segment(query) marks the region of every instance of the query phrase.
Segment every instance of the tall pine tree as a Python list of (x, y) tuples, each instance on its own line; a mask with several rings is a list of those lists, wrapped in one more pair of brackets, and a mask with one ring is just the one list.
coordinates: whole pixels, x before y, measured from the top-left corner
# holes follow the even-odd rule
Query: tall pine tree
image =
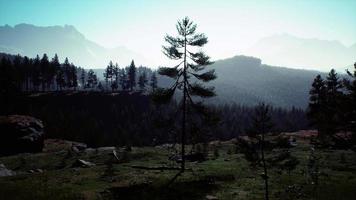
[(321, 136), (325, 134), (325, 122), (326, 100), (326, 88), (325, 83), (321, 76), (317, 75), (312, 84), (312, 87), (309, 93), (310, 94), (308, 111), (307, 115), (312, 125), (316, 127), (318, 131), (319, 136)]
[(157, 79), (156, 72), (153, 72), (151, 75), (150, 83), (149, 84), (153, 92), (154, 91), (158, 88), (157, 87), (158, 82)]
[(130, 89), (130, 91), (133, 91), (134, 87), (135, 89), (136, 83), (136, 67), (133, 59), (129, 67), (128, 72), (128, 86)]
[[(197, 25), (192, 22), (188, 17), (178, 21), (176, 27), (178, 33), (177, 37), (166, 35), (164, 40), (168, 43), (167, 46), (163, 46), (163, 53), (170, 59), (178, 61), (177, 65), (173, 67), (163, 67), (158, 70), (159, 74), (175, 79), (174, 83), (170, 88), (166, 89), (160, 88), (155, 91), (152, 99), (158, 103), (165, 103), (171, 100), (176, 90), (181, 90), (183, 94), (180, 106), (182, 112), (181, 129), (181, 172), (185, 171), (185, 149), (187, 137), (187, 117), (188, 111), (192, 108), (201, 113), (204, 114), (206, 110), (201, 101), (199, 102), (194, 102), (193, 96), (205, 98), (214, 96), (215, 95), (213, 87), (207, 87), (203, 86), (202, 82), (208, 82), (216, 78), (214, 70), (207, 71), (203, 71), (207, 65), (212, 64), (210, 57), (200, 50), (193, 52), (197, 49), (201, 49), (208, 41), (207, 37), (201, 33), (196, 33)], [(190, 79), (194, 76), (194, 80)]]
[(346, 114), (345, 116), (346, 126), (344, 129), (353, 133), (352, 134), (354, 145), (356, 142), (356, 63), (354, 63), (354, 72), (346, 71), (349, 76), (349, 78), (348, 79), (344, 79), (344, 84), (346, 88), (346, 100), (345, 105), (346, 109), (345, 110)]

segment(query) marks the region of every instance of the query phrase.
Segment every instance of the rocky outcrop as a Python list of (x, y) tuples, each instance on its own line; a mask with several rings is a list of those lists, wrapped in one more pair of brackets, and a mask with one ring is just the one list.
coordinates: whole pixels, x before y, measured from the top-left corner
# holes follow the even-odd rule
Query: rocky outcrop
[(0, 177), (11, 176), (12, 176), (17, 174), (13, 171), (6, 168), (4, 164), (0, 163)]
[(0, 116), (0, 156), (11, 155), (21, 153), (30, 153), (41, 152), (43, 148), (44, 144), (44, 127), (42, 121), (33, 117), (29, 116), (17, 115), (11, 115), (7, 116)]

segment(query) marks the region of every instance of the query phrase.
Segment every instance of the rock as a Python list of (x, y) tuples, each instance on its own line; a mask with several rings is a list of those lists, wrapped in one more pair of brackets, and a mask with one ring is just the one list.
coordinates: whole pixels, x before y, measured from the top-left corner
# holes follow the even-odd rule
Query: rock
[(16, 172), (13, 171), (6, 168), (5, 165), (0, 163), (0, 177), (11, 176), (16, 175)]
[(112, 153), (115, 149), (116, 151), (116, 147), (99, 147), (98, 149), (97, 147), (97, 152), (100, 153), (107, 152), (108, 153)]
[(73, 151), (78, 152), (84, 151), (87, 147), (87, 145), (83, 143), (81, 143), (73, 142), (72, 145), (72, 147), (71, 147)]
[(216, 196), (208, 195), (206, 197), (207, 200), (218, 200), (218, 198)]
[(84, 160), (79, 159), (74, 163), (73, 163), (72, 167), (90, 167), (95, 166), (95, 164)]
[(7, 116), (0, 116), (0, 155), (12, 155), (25, 152), (30, 153), (41, 152), (43, 148), (44, 144), (44, 127), (42, 121), (33, 117), (29, 116), (17, 115), (11, 115)]
[(43, 173), (43, 170), (41, 169), (36, 169), (35, 172), (39, 173)]
[(93, 153), (97, 150), (93, 148), (88, 148), (84, 150), (86, 154), (87, 153), (89, 154), (92, 153)]

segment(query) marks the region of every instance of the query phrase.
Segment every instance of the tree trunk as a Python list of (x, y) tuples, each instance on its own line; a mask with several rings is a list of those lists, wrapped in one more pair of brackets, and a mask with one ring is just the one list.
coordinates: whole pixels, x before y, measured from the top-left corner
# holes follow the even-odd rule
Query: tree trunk
[(262, 133), (261, 148), (261, 154), (263, 165), (264, 170), (264, 174), (265, 190), (265, 200), (269, 200), (269, 196), (268, 181), (268, 176), (266, 164), (264, 154), (264, 142), (265, 144), (264, 136), (264, 132)]
[(183, 109), (182, 124), (181, 149), (181, 154), (182, 160), (181, 167), (182, 173), (185, 169), (185, 147), (186, 129), (186, 102), (187, 94), (186, 96), (187, 91), (186, 84), (187, 79), (186, 72), (186, 52), (187, 54), (186, 47), (186, 41), (187, 43), (186, 36), (185, 35), (184, 52), (184, 58), (183, 77)]

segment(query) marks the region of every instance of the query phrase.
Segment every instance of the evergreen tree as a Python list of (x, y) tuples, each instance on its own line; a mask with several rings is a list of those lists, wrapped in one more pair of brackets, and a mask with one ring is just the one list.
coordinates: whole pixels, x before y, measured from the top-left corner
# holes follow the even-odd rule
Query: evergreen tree
[[(185, 146), (187, 138), (187, 116), (188, 108), (192, 108), (205, 115), (207, 108), (202, 105), (202, 102), (195, 103), (191, 97), (194, 96), (205, 98), (214, 96), (215, 95), (213, 87), (205, 87), (197, 81), (208, 82), (216, 78), (215, 72), (212, 70), (206, 72), (202, 72), (206, 66), (212, 63), (209, 56), (205, 55), (205, 53), (201, 51), (195, 52), (193, 50), (198, 48), (199, 49), (205, 45), (208, 41), (207, 37), (203, 34), (195, 33), (196, 31), (197, 25), (192, 22), (188, 17), (183, 18), (185, 19), (179, 20), (176, 26), (178, 34), (177, 37), (166, 35), (165, 40), (168, 44), (168, 46), (163, 46), (163, 53), (169, 58), (173, 60), (179, 61), (179, 64), (172, 68), (166, 67), (161, 67), (159, 70), (159, 74), (175, 79), (175, 81), (171, 88), (165, 89), (160, 88), (155, 91), (152, 99), (158, 103), (165, 103), (171, 100), (175, 91), (178, 89), (183, 91), (181, 105), (182, 114), (181, 129), (182, 129), (180, 143), (181, 141), (181, 172), (185, 171)], [(190, 79), (193, 75), (196, 79), (193, 84)]]
[(326, 88), (325, 83), (321, 76), (317, 75), (312, 84), (312, 87), (309, 93), (310, 95), (309, 101), (309, 106), (307, 115), (312, 125), (316, 126), (317, 130), (318, 130), (319, 136), (321, 136), (325, 134), (325, 121), (326, 101)]
[(112, 75), (113, 81), (111, 85), (113, 91), (117, 90), (118, 89), (119, 79), (119, 70), (120, 70), (117, 63), (116, 63), (114, 67), (113, 65)]
[(56, 74), (56, 79), (57, 89), (59, 89), (61, 91), (65, 86), (66, 85), (65, 74), (64, 68), (60, 65), (61, 66), (58, 66)]
[(147, 78), (146, 73), (147, 72), (143, 71), (142, 72), (139, 76), (138, 84), (142, 92), (143, 91), (144, 91), (145, 88), (148, 81)]
[(50, 65), (47, 54), (43, 54), (43, 56), (40, 62), (40, 78), (42, 87), (42, 91), (45, 91), (48, 85), (49, 73), (49, 67)]
[(57, 54), (55, 54), (54, 58), (52, 58), (49, 69), (47, 84), (50, 86), (53, 85), (54, 80), (57, 75), (58, 75), (57, 72), (58, 74), (58, 69), (60, 66), (60, 64), (59, 59)]
[(95, 73), (91, 68), (88, 72), (87, 85), (88, 88), (95, 88), (97, 86), (98, 82), (97, 77)]
[(127, 81), (128, 83), (127, 79), (127, 75), (125, 69), (120, 69), (119, 72), (119, 76), (120, 76), (119, 80), (119, 84), (120, 84), (122, 90), (126, 90), (127, 88)]
[(24, 78), (25, 84), (25, 90), (28, 91), (29, 91), (30, 87), (31, 76), (33, 68), (31, 61), (26, 55), (23, 60), (24, 73), (25, 79)]
[(86, 80), (86, 73), (85, 69), (81, 68), (80, 71), (81, 72), (80, 79), (81, 87), (84, 89), (86, 85), (85, 86)]
[(13, 81), (16, 87), (16, 91), (22, 90), (21, 89), (21, 84), (24, 78), (23, 76), (22, 61), (21, 61), (22, 59), (20, 55), (18, 53), (13, 60), (12, 64), (13, 76), (12, 74)]
[(107, 89), (108, 88), (110, 84), (110, 88), (112, 85), (113, 72), (114, 66), (112, 61), (110, 61), (109, 64), (105, 70), (104, 74), (103, 74), (105, 79), (106, 85)]
[(71, 73), (70, 66), (71, 68), (69, 61), (67, 57), (66, 56), (64, 63), (63, 62), (63, 67), (64, 81), (65, 79), (64, 83), (64, 87), (71, 87)]
[(151, 76), (150, 83), (150, 84), (152, 91), (155, 91), (157, 88), (158, 81), (157, 80), (156, 72), (153, 72)]
[(354, 71), (352, 74), (351, 72), (347, 70), (347, 74), (349, 75), (349, 79), (344, 79), (344, 83), (346, 90), (346, 98), (345, 107), (346, 107), (345, 111), (346, 113), (345, 118), (346, 124), (344, 128), (344, 129), (353, 133), (353, 142), (356, 143), (356, 63), (354, 63)]
[(17, 86), (16, 88), (15, 73), (14, 68), (10, 59), (4, 57), (1, 59), (0, 78), (0, 95), (3, 97), (1, 98), (6, 97), (10, 94), (14, 92), (16, 92)]
[(75, 66), (76, 65), (71, 64), (70, 68), (71, 80), (71, 86), (75, 91), (78, 85), (77, 69)]
[(260, 154), (261, 160), (263, 167), (263, 171), (262, 177), (264, 181), (265, 185), (265, 199), (268, 200), (269, 198), (269, 188), (268, 181), (269, 177), (268, 176), (268, 172), (265, 157), (265, 135), (270, 131), (273, 126), (273, 125), (270, 114), (270, 106), (266, 105), (263, 103), (256, 107), (254, 115), (252, 121), (252, 128), (249, 134), (249, 136), (253, 137), (258, 139), (260, 148)]
[(41, 76), (40, 78), (41, 74), (41, 63), (39, 55), (37, 55), (33, 62), (33, 67), (34, 67), (33, 71), (34, 71), (32, 75), (32, 83), (35, 91), (38, 91), (39, 87), (41, 83)]
[(325, 113), (326, 121), (325, 123), (326, 127), (325, 131), (328, 136), (331, 136), (336, 133), (337, 129), (341, 122), (340, 120), (341, 112), (340, 114), (341, 109), (340, 104), (342, 100), (342, 96), (343, 94), (341, 90), (342, 88), (342, 83), (339, 79), (338, 75), (333, 68), (328, 75), (326, 79), (326, 105), (327, 105)]
[(134, 61), (133, 59), (129, 67), (128, 74), (127, 73), (128, 77), (127, 76), (128, 80), (128, 86), (130, 89), (130, 91), (133, 91), (134, 87), (135, 89), (136, 83), (136, 67), (134, 63)]

